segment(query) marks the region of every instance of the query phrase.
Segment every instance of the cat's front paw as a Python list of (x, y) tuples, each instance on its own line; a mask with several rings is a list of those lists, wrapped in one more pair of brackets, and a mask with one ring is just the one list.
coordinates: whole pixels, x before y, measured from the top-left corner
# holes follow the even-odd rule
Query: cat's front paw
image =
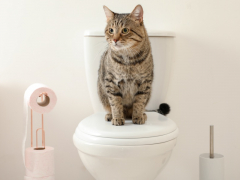
[(105, 120), (107, 121), (111, 121), (112, 119), (112, 114), (109, 113), (105, 115)]
[(126, 124), (125, 123), (125, 119), (123, 118), (112, 118), (111, 123), (112, 121), (112, 125), (118, 126)]
[(145, 122), (147, 119), (147, 117), (145, 113), (141, 114), (143, 115), (137, 116), (133, 116), (132, 121), (134, 124), (145, 124)]

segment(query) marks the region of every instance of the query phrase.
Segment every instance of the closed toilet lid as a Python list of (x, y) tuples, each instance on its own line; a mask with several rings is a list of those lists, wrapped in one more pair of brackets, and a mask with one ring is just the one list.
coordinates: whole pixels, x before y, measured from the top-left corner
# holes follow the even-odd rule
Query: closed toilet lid
[(110, 145), (136, 145), (153, 144), (166, 142), (176, 138), (178, 134), (178, 129), (176, 123), (167, 117), (162, 115), (155, 112), (146, 112), (147, 116), (147, 120), (144, 125), (133, 124), (131, 120), (125, 120), (125, 125), (121, 126), (114, 126), (111, 122), (105, 121), (105, 117), (106, 113), (102, 112), (103, 113), (96, 113), (86, 118), (81, 121), (76, 129), (74, 136), (84, 141), (91, 143)]

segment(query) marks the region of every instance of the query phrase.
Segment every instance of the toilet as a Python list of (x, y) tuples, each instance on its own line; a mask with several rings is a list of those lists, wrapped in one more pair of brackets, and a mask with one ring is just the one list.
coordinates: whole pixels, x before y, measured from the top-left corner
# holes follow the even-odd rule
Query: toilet
[[(125, 125), (121, 126), (114, 126), (109, 122), (105, 121), (105, 112), (99, 99), (97, 92), (97, 81), (100, 58), (105, 49), (107, 44), (104, 35), (103, 31), (93, 30), (87, 30), (84, 35), (84, 53), (87, 81), (92, 105), (94, 110), (93, 114), (80, 121), (73, 136), (73, 141), (78, 151), (80, 157), (86, 168), (96, 180), (154, 180), (166, 165), (170, 158), (172, 151), (176, 144), (179, 131), (176, 123), (169, 118), (156, 112), (146, 112), (147, 116), (147, 120), (145, 124), (141, 125), (137, 125), (132, 123), (131, 119), (125, 121)], [(171, 69), (174, 34), (172, 32), (152, 31), (148, 31), (151, 44), (154, 63), (154, 78), (151, 98), (145, 110), (153, 110), (158, 109), (160, 103), (164, 103), (168, 89), (169, 77)]]

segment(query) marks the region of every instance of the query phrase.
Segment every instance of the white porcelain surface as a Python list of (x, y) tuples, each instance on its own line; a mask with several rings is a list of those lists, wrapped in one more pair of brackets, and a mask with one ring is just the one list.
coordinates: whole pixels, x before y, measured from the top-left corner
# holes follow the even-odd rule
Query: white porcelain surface
[(177, 128), (176, 130), (169, 134), (164, 135), (160, 136), (151, 137), (145, 138), (133, 138), (123, 139), (117, 138), (106, 138), (94, 136), (89, 135), (84, 133), (80, 131), (76, 131), (74, 135), (75, 136), (83, 141), (95, 144), (109, 145), (126, 146), (135, 146), (144, 145), (148, 145), (166, 142), (171, 140), (177, 137), (179, 132), (179, 131)]
[(174, 121), (167, 117), (155, 112), (146, 112), (146, 114), (148, 118), (145, 124), (141, 125), (133, 124), (131, 120), (126, 120), (126, 124), (123, 126), (114, 126), (109, 122), (105, 121), (105, 112), (100, 112), (102, 113), (96, 113), (82, 120), (79, 124), (77, 128), (77, 130), (79, 130), (85, 133), (90, 135), (103, 137), (118, 138), (137, 138), (148, 137), (159, 136), (171, 133), (177, 129), (177, 126)]
[(126, 120), (125, 126), (114, 126), (109, 122), (105, 121), (104, 117), (106, 113), (96, 113), (88, 117), (81, 121), (76, 129), (75, 134), (76, 137), (84, 141), (96, 144), (115, 145), (122, 145), (120, 146), (129, 145), (138, 145), (155, 144), (164, 142), (169, 141), (176, 138), (178, 134), (178, 129), (175, 123), (170, 119), (165, 116), (159, 114), (155, 112), (147, 112), (148, 119), (146, 123), (142, 125), (133, 124), (131, 120)]
[[(153, 88), (150, 100), (146, 108), (151, 110), (158, 109), (159, 104), (165, 102), (166, 95), (168, 89), (169, 77), (171, 69), (173, 45), (174, 34), (172, 32), (152, 31), (148, 31), (151, 44), (154, 64), (154, 73)], [(106, 48), (107, 43), (105, 39), (104, 34), (100, 31), (92, 30), (94, 31), (86, 31), (84, 39), (84, 57), (86, 70), (86, 74), (88, 86), (88, 89), (90, 94), (91, 102), (93, 106), (94, 112), (103, 112), (104, 110), (98, 96), (97, 91), (97, 81), (100, 59), (102, 55)]]
[(154, 180), (161, 171), (168, 161), (170, 157), (172, 150), (176, 143), (176, 139), (163, 143), (151, 145), (133, 146), (122, 146), (102, 145), (94, 144), (83, 141), (74, 136), (73, 139), (74, 143), (77, 148), (82, 161), (85, 166), (92, 175), (96, 180)]

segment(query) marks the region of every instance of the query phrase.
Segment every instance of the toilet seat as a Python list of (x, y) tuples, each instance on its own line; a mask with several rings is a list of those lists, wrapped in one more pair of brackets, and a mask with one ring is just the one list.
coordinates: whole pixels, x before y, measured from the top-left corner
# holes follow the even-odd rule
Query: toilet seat
[(101, 113), (96, 113), (82, 120), (79, 124), (75, 131), (74, 138), (77, 138), (88, 143), (105, 145), (126, 146), (134, 146), (156, 144), (163, 143), (177, 138), (179, 131), (176, 124), (170, 119), (162, 115), (155, 112), (146, 112), (148, 118), (144, 125), (133, 124), (131, 120), (126, 120), (125, 125), (121, 126), (114, 126), (109, 122), (105, 121), (105, 112), (99, 112)]

